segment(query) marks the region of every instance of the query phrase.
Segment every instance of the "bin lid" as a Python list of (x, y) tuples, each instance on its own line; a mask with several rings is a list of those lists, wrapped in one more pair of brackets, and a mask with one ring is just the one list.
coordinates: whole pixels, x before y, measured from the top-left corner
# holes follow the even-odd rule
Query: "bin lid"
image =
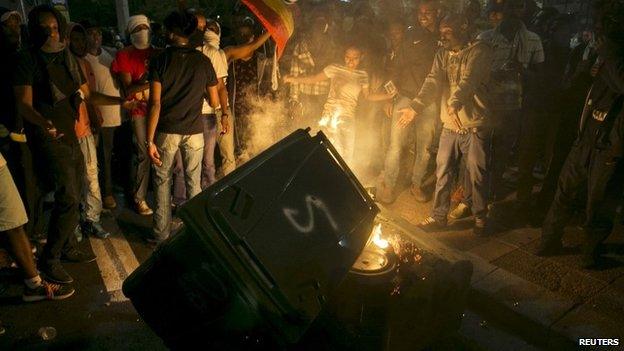
[(244, 262), (249, 274), (255, 277), (254, 283), (258, 289), (266, 293), (279, 310), (292, 314), (296, 313), (301, 323), (310, 324), (320, 312), (325, 296), (339, 285), (366, 244), (378, 209), (372, 200), (321, 132), (312, 138), (306, 131), (299, 130), (267, 150), (186, 203), (180, 210), (180, 216), (193, 232), (207, 242), (222, 240), (240, 262)]

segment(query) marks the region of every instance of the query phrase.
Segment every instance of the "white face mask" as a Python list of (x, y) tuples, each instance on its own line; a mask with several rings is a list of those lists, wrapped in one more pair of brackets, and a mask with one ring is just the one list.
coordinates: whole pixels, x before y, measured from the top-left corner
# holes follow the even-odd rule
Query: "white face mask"
[(130, 35), (130, 40), (133, 46), (138, 49), (147, 49), (150, 45), (149, 30), (145, 29), (143, 29)]
[(207, 29), (204, 33), (204, 43), (213, 47), (218, 48), (219, 48), (220, 44), (220, 35), (216, 34), (216, 33), (209, 29)]
[(46, 53), (57, 53), (62, 51), (65, 47), (65, 43), (64, 43), (60, 41), (53, 41), (49, 36), (48, 38), (44, 44), (42, 45), (41, 50)]

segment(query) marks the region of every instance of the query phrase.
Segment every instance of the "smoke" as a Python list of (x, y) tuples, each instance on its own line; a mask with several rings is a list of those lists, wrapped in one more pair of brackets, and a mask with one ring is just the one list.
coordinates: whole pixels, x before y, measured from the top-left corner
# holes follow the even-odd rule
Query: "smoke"
[[(287, 106), (283, 98), (264, 97), (256, 97), (249, 100), (250, 114), (246, 121), (246, 132), (242, 135), (240, 155), (237, 162), (239, 166), (268, 148), (297, 129), (310, 127), (310, 133), (312, 137), (322, 130), (340, 153), (341, 145), (338, 135), (341, 128), (355, 128), (355, 146), (354, 155), (347, 162), (350, 168), (364, 185), (372, 185), (376, 174), (373, 165), (379, 162), (379, 158), (382, 152), (382, 138), (380, 138), (380, 122), (374, 119), (379, 115), (379, 110), (372, 108), (366, 101), (359, 109), (354, 123), (344, 123), (337, 114), (328, 117), (318, 116), (309, 116), (307, 125), (303, 125), (301, 121), (291, 119)], [(323, 106), (318, 106), (321, 111)]]
[(251, 113), (246, 120), (247, 124), (246, 129), (248, 131), (241, 136), (242, 140), (239, 160), (241, 164), (247, 161), (263, 151), (295, 130), (289, 122), (288, 111), (282, 99), (274, 99), (270, 97), (257, 97), (249, 99)]

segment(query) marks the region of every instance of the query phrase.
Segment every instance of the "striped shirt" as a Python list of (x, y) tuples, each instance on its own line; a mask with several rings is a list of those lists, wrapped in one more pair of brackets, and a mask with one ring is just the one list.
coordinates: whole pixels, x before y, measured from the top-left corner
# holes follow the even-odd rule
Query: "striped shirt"
[(324, 109), (323, 116), (329, 116), (338, 115), (347, 118), (354, 118), (358, 100), (361, 90), (369, 87), (369, 83), (368, 75), (365, 71), (359, 70), (351, 70), (344, 66), (333, 64), (326, 67), (323, 71), (326, 76), (330, 79), (330, 89)]

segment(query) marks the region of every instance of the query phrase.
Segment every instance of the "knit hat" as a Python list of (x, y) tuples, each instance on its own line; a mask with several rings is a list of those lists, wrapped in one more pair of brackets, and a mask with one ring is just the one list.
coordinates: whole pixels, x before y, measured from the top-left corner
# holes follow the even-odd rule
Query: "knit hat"
[(127, 25), (127, 32), (130, 33), (137, 27), (141, 25), (146, 25), (150, 27), (149, 19), (144, 15), (135, 15), (129, 17)]

